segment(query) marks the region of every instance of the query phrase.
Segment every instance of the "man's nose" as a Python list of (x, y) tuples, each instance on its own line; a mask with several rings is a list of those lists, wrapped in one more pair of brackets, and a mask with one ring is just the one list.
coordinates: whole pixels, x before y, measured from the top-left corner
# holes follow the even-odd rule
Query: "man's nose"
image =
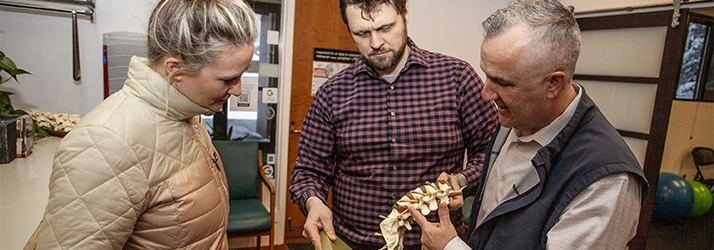
[(384, 42), (384, 41), (378, 33), (379, 32), (374, 32), (371, 34), (370, 41), (370, 47), (374, 50), (378, 50), (383, 46)]
[(497, 99), (498, 99), (498, 95), (493, 88), (494, 86), (492, 85), (495, 85), (488, 80), (486, 80), (483, 87), (481, 94), (482, 94), (482, 99), (486, 101), (493, 101)]

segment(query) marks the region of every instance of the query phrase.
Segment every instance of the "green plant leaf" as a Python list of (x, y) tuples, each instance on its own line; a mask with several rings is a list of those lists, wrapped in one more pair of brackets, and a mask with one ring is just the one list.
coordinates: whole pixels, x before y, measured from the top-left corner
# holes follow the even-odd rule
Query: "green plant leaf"
[(50, 134), (46, 131), (39, 127), (33, 119), (33, 127), (34, 137), (37, 138), (46, 138), (50, 136)]
[(10, 114), (14, 112), (14, 108), (12, 107), (11, 102), (9, 95), (13, 93), (2, 91), (0, 91), (0, 114)]
[(13, 94), (12, 92), (2, 91), (0, 91), (0, 103), (4, 103), (4, 102), (6, 99), (9, 104), (10, 100), (9, 96)]
[[(0, 59), (0, 68), (8, 73), (15, 81), (19, 83), (18, 78), (17, 80), (17, 75), (26, 74), (31, 74), (31, 73), (23, 69), (21, 69), (17, 68), (13, 61), (7, 57), (3, 57), (5, 58)], [(3, 83), (9, 80), (9, 78), (7, 79), (2, 81), (2, 84)]]
[(8, 57), (2, 57), (0, 60), (0, 68), (1, 68), (9, 73), (10, 72), (13, 70), (17, 69), (17, 68), (14, 62)]
[(27, 71), (22, 69), (17, 68), (8, 73), (10, 74), (13, 75), (30, 74), (31, 76), (31, 73)]
[(36, 131), (35, 136), (37, 138), (45, 138), (50, 136), (50, 134), (44, 130), (38, 127)]
[[(6, 57), (4, 52), (0, 51), (0, 71), (4, 71), (12, 77), (5, 79), (0, 75), (0, 84), (9, 81), (11, 78), (18, 82), (17, 75), (28, 74), (32, 74), (25, 70), (17, 68), (16, 64), (8, 57)], [(9, 96), (14, 93), (4, 91), (0, 91), (0, 114), (26, 114), (26, 112), (21, 110), (15, 110), (11, 104), (11, 100)]]
[(7, 115), (8, 115), (12, 114), (14, 110), (13, 111), (12, 106), (3, 106), (5, 107), (0, 107), (0, 114)]

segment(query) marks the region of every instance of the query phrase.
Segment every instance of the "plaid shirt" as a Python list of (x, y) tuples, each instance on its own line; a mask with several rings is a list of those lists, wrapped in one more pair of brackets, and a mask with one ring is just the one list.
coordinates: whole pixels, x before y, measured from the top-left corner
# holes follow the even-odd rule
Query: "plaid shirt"
[[(380, 246), (386, 244), (382, 238), (374, 235), (379, 231), (380, 215), (388, 215), (396, 201), (409, 191), (429, 181), (434, 182), (440, 173), (464, 173), (471, 186), (480, 180), (483, 161), (490, 138), (497, 124), (496, 108), (483, 100), (480, 94), (483, 84), (471, 66), (466, 61), (420, 49), (409, 39), (410, 54), (405, 66), (392, 84), (386, 81), (361, 59), (327, 81), (318, 91), (304, 119), (296, 164), (292, 173), (291, 199), (306, 213), (305, 202), (312, 195), (326, 201), (329, 187), (333, 190), (332, 202), (333, 224), (337, 233), (356, 243)], [(420, 229), (416, 227), (405, 235), (405, 246), (419, 245)], [(452, 219), (455, 225), (463, 225), (463, 217), (460, 211), (452, 211)], [(463, 169), (465, 147), (469, 151), (467, 168)], [(429, 221), (438, 221), (438, 213), (430, 213)]]

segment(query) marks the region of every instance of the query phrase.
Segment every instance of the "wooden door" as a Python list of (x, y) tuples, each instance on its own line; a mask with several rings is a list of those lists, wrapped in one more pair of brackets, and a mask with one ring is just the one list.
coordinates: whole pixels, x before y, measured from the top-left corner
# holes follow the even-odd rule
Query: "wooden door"
[[(303, 120), (312, 100), (311, 90), (313, 59), (314, 48), (323, 48), (356, 51), (354, 43), (341, 19), (338, 0), (301, 0), (296, 2), (295, 11), (292, 80), (290, 117), (291, 127), (291, 132), (289, 136), (288, 161), (288, 175), (291, 174), (297, 156), (298, 142)], [(286, 197), (285, 240), (286, 243), (303, 241), (302, 232), (305, 219), (298, 206), (290, 201), (290, 197)], [(292, 184), (288, 179), (288, 185)]]

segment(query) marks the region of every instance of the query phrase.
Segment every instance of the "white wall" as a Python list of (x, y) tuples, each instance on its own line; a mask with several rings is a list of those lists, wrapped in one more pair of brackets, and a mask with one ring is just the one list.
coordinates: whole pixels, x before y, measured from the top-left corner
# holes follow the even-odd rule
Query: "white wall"
[[(57, 112), (85, 114), (103, 99), (102, 47), (102, 34), (106, 32), (121, 31), (144, 32), (148, 15), (156, 0), (97, 0), (97, 21), (93, 24), (87, 19), (79, 19), (79, 27), (82, 80), (76, 83), (72, 78), (71, 23), (69, 15), (20, 11), (4, 7), (0, 8), (0, 48), (20, 66), (34, 74), (20, 77), (21, 84), (9, 82), (2, 85), (2, 89), (17, 93), (12, 98), (14, 105), (18, 108)], [(418, 45), (424, 48), (459, 57), (469, 62), (482, 74), (478, 66), (479, 58), (479, 50), (482, 34), (480, 23), (495, 9), (505, 6), (509, 0), (486, 1), (482, 0), (452, 0), (447, 2), (437, 1), (411, 0), (409, 6), (411, 13), (409, 27), (410, 35)], [(660, 0), (562, 0), (565, 4), (575, 6), (576, 11), (582, 11), (651, 4), (668, 3)]]
[(575, 7), (576, 14), (578, 12), (600, 10), (606, 9), (619, 8), (638, 6), (643, 6), (663, 4), (672, 4), (674, 1), (654, 0), (599, 0), (595, 1), (591, 0), (560, 0), (565, 5), (571, 5)]
[[(479, 66), (481, 41), (483, 40), (481, 22), (496, 10), (505, 6), (512, 0), (457, 0), (443, 1), (409, 0), (410, 17), (408, 27), (410, 36), (420, 47), (445, 54), (455, 56), (467, 61), (479, 72), (479, 76), (485, 77)], [(653, 0), (560, 0), (566, 5), (571, 5), (575, 7), (576, 12), (608, 9), (632, 6), (644, 6), (656, 4), (671, 4), (673, 1)]]
[(103, 41), (102, 34), (106, 32), (122, 31), (145, 32), (146, 23), (152, 7), (158, 0), (97, 0), (96, 23), (92, 23), (82, 16), (78, 23), (82, 80), (75, 82), (72, 77), (72, 55), (71, 20), (68, 14), (59, 14), (43, 12), (20, 10), (4, 7), (0, 8), (0, 49), (16, 62), (19, 67), (34, 74), (19, 76), (20, 84), (9, 82), (2, 85), (2, 89), (16, 93), (12, 97), (13, 105), (17, 108), (66, 113), (77, 113), (83, 115), (88, 112), (103, 99), (102, 47)]
[[(11, 97), (16, 108), (66, 113), (86, 114), (103, 99), (102, 44), (102, 34), (106, 32), (123, 31), (144, 32), (151, 9), (158, 0), (104, 0), (97, 2), (96, 14), (97, 20), (94, 24), (84, 17), (78, 21), (79, 31), (82, 79), (76, 83), (72, 78), (71, 21), (69, 15), (37, 12), (32, 13), (4, 7), (0, 9), (0, 49), (13, 59), (18, 66), (33, 73), (32, 76), (20, 76), (20, 84), (9, 82), (2, 85), (2, 89), (17, 93)], [(506, 4), (507, 0), (489, 1), (455, 0), (445, 4), (439, 1), (414, 1), (409, 6), (411, 14), (409, 26), (410, 34), (419, 46), (446, 54), (457, 56), (469, 62), (478, 70), (479, 50), (482, 35), (480, 24), (490, 13)]]
[[(669, 172), (682, 176), (686, 175), (687, 179), (690, 180), (694, 178), (697, 172), (691, 152), (694, 147), (705, 147), (714, 148), (714, 103), (706, 102), (679, 101), (675, 100), (672, 105), (672, 113), (670, 117), (666, 141), (664, 146), (664, 150), (660, 172)], [(714, 168), (705, 168), (701, 168), (705, 178), (710, 178), (714, 177)]]
[(488, 1), (482, 0), (460, 0), (438, 1), (411, 0), (408, 7), (410, 13), (408, 27), (410, 36), (418, 46), (432, 51), (454, 56), (469, 62), (478, 72), (479, 76), (483, 79), (484, 75), (479, 66), (480, 56), (480, 48), (483, 37), (483, 30), (481, 24), (494, 11), (507, 5), (510, 0), (492, 0)]

